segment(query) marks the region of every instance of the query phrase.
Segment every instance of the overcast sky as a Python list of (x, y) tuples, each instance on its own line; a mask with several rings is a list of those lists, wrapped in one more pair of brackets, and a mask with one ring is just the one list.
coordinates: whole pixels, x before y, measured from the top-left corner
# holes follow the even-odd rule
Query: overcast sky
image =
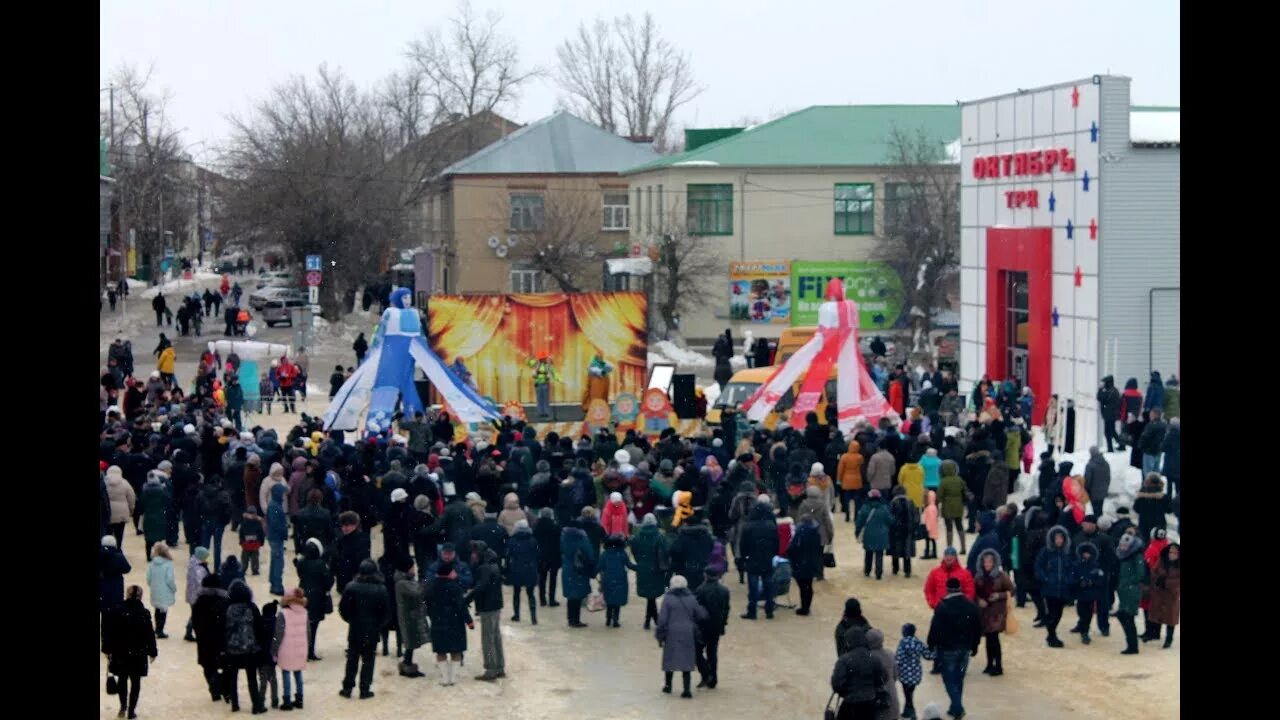
[[(625, 2), (610, 0), (472, 0), (476, 10), (498, 9), (503, 15), (502, 30), (518, 41), (523, 65), (554, 69), (556, 46), (583, 20), (650, 11), (665, 37), (690, 55), (696, 78), (705, 91), (677, 115), (677, 122), (703, 127), (726, 125), (745, 116), (763, 117), (816, 104), (879, 103), (943, 103), (976, 98), (1109, 72), (1133, 77), (1132, 97), (1134, 104), (1179, 104), (1180, 8), (1170, 0), (1073, 0), (1069, 3), (1014, 0), (652, 0)], [(358, 85), (367, 86), (403, 65), (405, 46), (427, 28), (441, 25), (455, 10), (455, 0), (101, 0), (100, 79), (103, 85), (121, 61), (154, 66), (154, 82), (172, 92), (171, 114), (188, 143), (214, 145), (228, 135), (227, 113), (241, 113), (290, 74), (312, 74), (321, 62), (342, 68)], [(529, 86), (505, 115), (526, 123), (551, 113), (561, 92), (549, 78)]]

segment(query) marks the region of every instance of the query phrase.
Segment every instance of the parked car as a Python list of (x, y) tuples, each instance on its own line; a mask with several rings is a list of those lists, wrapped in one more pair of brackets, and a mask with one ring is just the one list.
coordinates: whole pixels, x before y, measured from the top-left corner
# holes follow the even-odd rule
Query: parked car
[(268, 301), (304, 298), (295, 288), (273, 286), (254, 291), (249, 297), (249, 305), (255, 310), (262, 310)]
[(298, 308), (305, 308), (308, 304), (305, 298), (293, 297), (289, 297), (281, 299), (270, 300), (265, 303), (262, 312), (262, 319), (268, 327), (273, 327), (279, 323), (286, 323), (291, 327), (293, 326), (292, 317), (293, 311)]

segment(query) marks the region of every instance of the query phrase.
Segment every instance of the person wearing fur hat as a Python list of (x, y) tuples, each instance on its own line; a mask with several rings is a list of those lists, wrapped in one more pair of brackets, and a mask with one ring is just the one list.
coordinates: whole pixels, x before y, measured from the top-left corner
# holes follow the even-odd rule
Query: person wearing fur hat
[(869, 577), (874, 563), (874, 567), (877, 581), (882, 579), (884, 551), (888, 549), (892, 522), (891, 512), (882, 500), (880, 490), (873, 488), (868, 494), (867, 502), (858, 510), (855, 525), (855, 536), (861, 541), (864, 551), (864, 577)]
[(975, 593), (981, 613), (984, 636), (986, 641), (987, 665), (983, 673), (998, 677), (1003, 674), (1002, 653), (999, 635), (1004, 632), (1009, 608), (1009, 601), (1014, 589), (1013, 582), (1001, 566), (999, 553), (992, 549), (985, 549), (978, 554), (977, 571), (975, 575)]
[(1139, 646), (1135, 620), (1147, 578), (1147, 568), (1142, 553), (1144, 543), (1138, 535), (1124, 534), (1120, 539), (1116, 552), (1118, 567), (1116, 585), (1116, 593), (1119, 603), (1116, 619), (1124, 630), (1126, 646), (1121, 654), (1138, 654)]
[(1035, 561), (1035, 572), (1046, 607), (1045, 614), (1046, 643), (1052, 648), (1060, 648), (1064, 646), (1057, 634), (1057, 627), (1061, 619), (1064, 607), (1072, 597), (1075, 560), (1071, 551), (1071, 539), (1066, 529), (1060, 525), (1056, 525), (1047, 531), (1045, 547), (1038, 554)]
[(344, 588), (338, 614), (349, 624), (347, 639), (347, 661), (340, 696), (349, 699), (355, 686), (357, 670), (360, 671), (360, 699), (373, 698), (371, 687), (373, 682), (377, 643), (383, 627), (387, 625), (391, 607), (384, 581), (373, 561), (367, 558), (360, 563), (357, 577)]
[(310, 538), (304, 543), (302, 556), (293, 560), (299, 581), (299, 585), (306, 597), (307, 621), (307, 660), (320, 661), (315, 652), (315, 640), (318, 627), (327, 615), (333, 612), (333, 605), (330, 593), (334, 584), (334, 578), (327, 562), (323, 557), (324, 548), (319, 539)]
[(1180, 618), (1180, 543), (1170, 543), (1162, 549), (1158, 560), (1150, 570), (1150, 607), (1148, 615), (1148, 627), (1144, 635), (1144, 640), (1151, 641), (1159, 638), (1161, 625), (1165, 630), (1163, 649), (1168, 649), (1173, 645), (1174, 629)]
[(1136, 496), (1133, 505), (1133, 511), (1138, 515), (1139, 533), (1145, 537), (1150, 537), (1150, 533), (1155, 529), (1167, 530), (1167, 515), (1171, 510), (1171, 500), (1164, 490), (1162, 477), (1157, 473), (1153, 472), (1146, 475), (1142, 490)]

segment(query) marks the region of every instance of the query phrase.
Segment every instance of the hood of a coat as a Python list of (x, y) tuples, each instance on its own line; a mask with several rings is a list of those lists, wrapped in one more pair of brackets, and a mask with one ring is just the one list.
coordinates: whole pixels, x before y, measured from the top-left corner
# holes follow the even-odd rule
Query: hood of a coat
[(292, 465), (292, 470), (295, 472), (305, 472), (307, 460), (302, 457), (298, 457), (293, 460)]
[(850, 650), (862, 648), (865, 649), (869, 648), (869, 644), (866, 630), (859, 626), (855, 626), (848, 631), (845, 635), (845, 640)]
[(1117, 547), (1116, 554), (1118, 559), (1125, 560), (1134, 555), (1142, 552), (1145, 546), (1141, 538), (1136, 535), (1132, 535), (1125, 533), (1121, 537)]
[(1056, 545), (1054, 541), (1054, 535), (1060, 535), (1066, 539), (1061, 551), (1065, 552), (1070, 552), (1072, 543), (1070, 535), (1062, 525), (1055, 525), (1049, 529), (1046, 535), (1046, 547), (1051, 551), (1056, 551)]
[(996, 531), (996, 517), (994, 511), (982, 511), (976, 520), (981, 527), (980, 535), (984, 535)]
[(504, 510), (519, 510), (520, 508), (518, 495), (514, 493), (508, 493), (504, 498)]
[(1092, 562), (1099, 562), (1099, 552), (1097, 547), (1093, 542), (1085, 541), (1076, 546), (1074, 551), (1077, 558), (1083, 560), (1083, 554), (1086, 550), (1091, 553)]
[(851, 440), (848, 444), (848, 452), (853, 453), (860, 453), (861, 449), (861, 446), (859, 442), (855, 440)]
[(874, 628), (866, 632), (865, 637), (869, 649), (873, 651), (883, 649), (885, 638), (883, 632)]
[(755, 521), (767, 520), (773, 518), (773, 513), (771, 507), (757, 503), (752, 508), (749, 514), (749, 519)]
[(940, 467), (940, 472), (942, 477), (958, 476), (958, 464), (951, 460), (944, 460)]
[[(991, 578), (995, 578), (1002, 574), (1003, 570), (999, 553), (995, 550), (989, 548), (979, 553), (977, 564), (978, 573)], [(983, 561), (986, 556), (993, 556), (994, 564), (992, 571), (988, 572), (984, 569)]]

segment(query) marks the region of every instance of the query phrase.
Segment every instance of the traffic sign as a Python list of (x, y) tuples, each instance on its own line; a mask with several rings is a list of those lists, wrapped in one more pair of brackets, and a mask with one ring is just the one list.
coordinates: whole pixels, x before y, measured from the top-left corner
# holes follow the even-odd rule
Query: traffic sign
[(305, 269), (308, 271), (320, 271), (322, 268), (322, 259), (320, 255), (307, 255), (305, 263)]
[(316, 287), (320, 285), (322, 281), (322, 273), (318, 271), (309, 271), (306, 276), (307, 285), (311, 287)]
[(308, 303), (313, 305), (319, 303), (318, 286), (311, 286), (308, 290)]

